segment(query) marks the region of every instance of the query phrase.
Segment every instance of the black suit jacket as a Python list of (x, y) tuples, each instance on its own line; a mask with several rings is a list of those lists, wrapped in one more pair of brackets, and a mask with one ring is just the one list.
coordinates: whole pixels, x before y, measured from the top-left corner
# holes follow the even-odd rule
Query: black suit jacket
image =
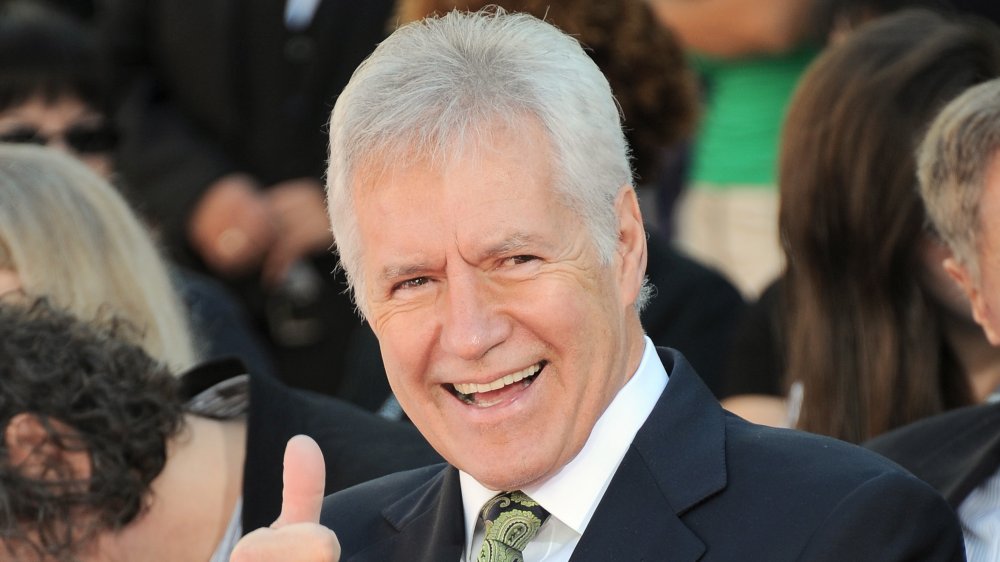
[[(247, 416), (247, 445), (243, 477), (243, 533), (269, 525), (278, 517), (281, 509), (283, 457), (286, 443), (293, 435), (304, 434), (316, 440), (325, 457), (326, 479), (325, 491), (329, 494), (375, 478), (399, 471), (438, 463), (442, 460), (411, 424), (386, 420), (344, 401), (306, 391), (290, 388), (270, 377), (251, 374), (249, 384), (249, 410)], [(194, 369), (182, 378), (182, 395), (189, 397), (225, 379), (246, 372), (238, 360), (218, 360)]]
[[(573, 554), (572, 561), (812, 560), (821, 561), (964, 560), (961, 532), (952, 510), (931, 488), (883, 458), (847, 443), (809, 434), (754, 425), (723, 411), (683, 357), (674, 350), (659, 350), (671, 379), (654, 409), (635, 438)], [(343, 562), (405, 560), (458, 561), (465, 541), (458, 470), (444, 465), (387, 476), (326, 498), (321, 522), (336, 531), (343, 546)]]
[(865, 446), (895, 461), (937, 489), (953, 507), (957, 508), (976, 487), (1000, 469), (1000, 403), (961, 408), (910, 424), (869, 441)]

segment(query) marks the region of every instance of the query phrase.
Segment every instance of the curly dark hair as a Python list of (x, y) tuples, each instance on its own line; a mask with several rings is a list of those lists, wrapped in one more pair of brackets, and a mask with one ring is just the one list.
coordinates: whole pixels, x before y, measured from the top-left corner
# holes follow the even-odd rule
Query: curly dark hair
[(89, 479), (81, 481), (61, 455), (51, 455), (42, 469), (27, 471), (12, 462), (8, 439), (0, 440), (0, 536), (8, 552), (29, 552), (61, 560), (73, 560), (73, 553), (105, 530), (118, 530), (135, 519), (148, 506), (150, 485), (166, 464), (167, 442), (183, 428), (183, 405), (174, 376), (124, 336), (134, 329), (120, 320), (108, 319), (83, 322), (41, 300), (31, 303), (0, 302), (0, 427), (6, 429), (17, 414), (31, 414), (46, 429), (47, 443), (66, 451), (87, 451), (90, 461)]
[(434, 14), (442, 14), (453, 9), (478, 10), (490, 5), (496, 5), (510, 12), (523, 12), (546, 20), (579, 40), (607, 79), (621, 109), (627, 139), (631, 148), (635, 172), (642, 182), (653, 182), (662, 164), (664, 148), (675, 146), (692, 135), (697, 121), (699, 104), (697, 79), (687, 63), (681, 46), (672, 33), (660, 24), (645, 2), (634, 0), (562, 0), (555, 2), (548, 0), (401, 0), (398, 4), (395, 24), (403, 24)]

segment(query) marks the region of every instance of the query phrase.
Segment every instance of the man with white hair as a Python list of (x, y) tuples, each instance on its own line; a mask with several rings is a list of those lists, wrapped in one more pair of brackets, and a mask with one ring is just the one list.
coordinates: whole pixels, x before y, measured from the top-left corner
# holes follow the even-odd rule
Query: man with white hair
[[(974, 318), (994, 346), (1000, 345), (1000, 78), (973, 87), (947, 105), (933, 122), (918, 151), (918, 167), (920, 191), (934, 228), (953, 253), (942, 265), (968, 296)], [(994, 561), (1000, 559), (1000, 402), (1000, 373), (989, 384), (994, 388), (990, 404), (965, 408), (929, 418), (879, 437), (865, 445), (899, 463), (938, 489), (957, 511), (962, 523), (969, 561)]]
[(328, 202), (335, 239), (358, 305), (378, 337), (390, 382), (403, 410), (449, 464), (389, 476), (322, 500), (311, 480), (320, 462), (307, 441), (293, 440), (286, 455), (284, 511), (273, 527), (251, 534), (238, 546), (232, 560), (545, 560), (959, 560), (962, 555), (961, 535), (952, 513), (929, 487), (877, 456), (833, 439), (752, 425), (723, 411), (679, 352), (655, 348), (643, 333), (638, 312), (645, 298), (646, 240), (618, 112), (606, 80), (575, 40), (531, 16), (498, 12), (453, 13), (397, 29), (356, 72), (331, 115)]

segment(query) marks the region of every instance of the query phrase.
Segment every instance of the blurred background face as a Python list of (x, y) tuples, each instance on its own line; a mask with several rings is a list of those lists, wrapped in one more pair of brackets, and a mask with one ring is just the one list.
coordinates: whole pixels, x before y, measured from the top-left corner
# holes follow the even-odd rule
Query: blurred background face
[[(978, 283), (974, 283), (972, 300), (976, 315), (976, 319), (983, 327), (992, 345), (1000, 345), (1000, 156), (995, 156), (987, 172), (979, 209), (980, 222), (976, 252), (979, 269)], [(971, 287), (966, 287), (968, 294)]]
[(112, 172), (112, 152), (117, 140), (114, 130), (102, 114), (75, 97), (66, 95), (50, 100), (40, 96), (35, 96), (20, 104), (12, 106), (0, 111), (0, 142), (41, 144), (70, 154), (80, 159), (96, 173), (105, 178), (109, 178)]
[(21, 288), (21, 282), (17, 273), (10, 269), (0, 268), (0, 297), (12, 292), (19, 291)]
[(952, 253), (944, 243), (929, 235), (923, 235), (920, 240), (918, 250), (920, 262), (920, 284), (940, 307), (951, 317), (972, 323), (972, 316), (970, 303), (962, 289), (948, 274), (943, 265), (944, 260), (952, 257)]

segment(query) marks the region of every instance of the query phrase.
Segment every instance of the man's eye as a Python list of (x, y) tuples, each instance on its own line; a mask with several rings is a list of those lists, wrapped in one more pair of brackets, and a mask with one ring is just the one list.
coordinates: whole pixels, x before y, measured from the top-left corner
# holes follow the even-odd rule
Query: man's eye
[(517, 265), (526, 263), (532, 261), (539, 259), (537, 256), (529, 255), (518, 255), (507, 258), (507, 262), (511, 265)]
[(417, 278), (408, 279), (404, 281), (397, 283), (393, 286), (393, 290), (404, 290), (416, 288), (426, 284), (429, 280), (425, 277), (415, 277)]

